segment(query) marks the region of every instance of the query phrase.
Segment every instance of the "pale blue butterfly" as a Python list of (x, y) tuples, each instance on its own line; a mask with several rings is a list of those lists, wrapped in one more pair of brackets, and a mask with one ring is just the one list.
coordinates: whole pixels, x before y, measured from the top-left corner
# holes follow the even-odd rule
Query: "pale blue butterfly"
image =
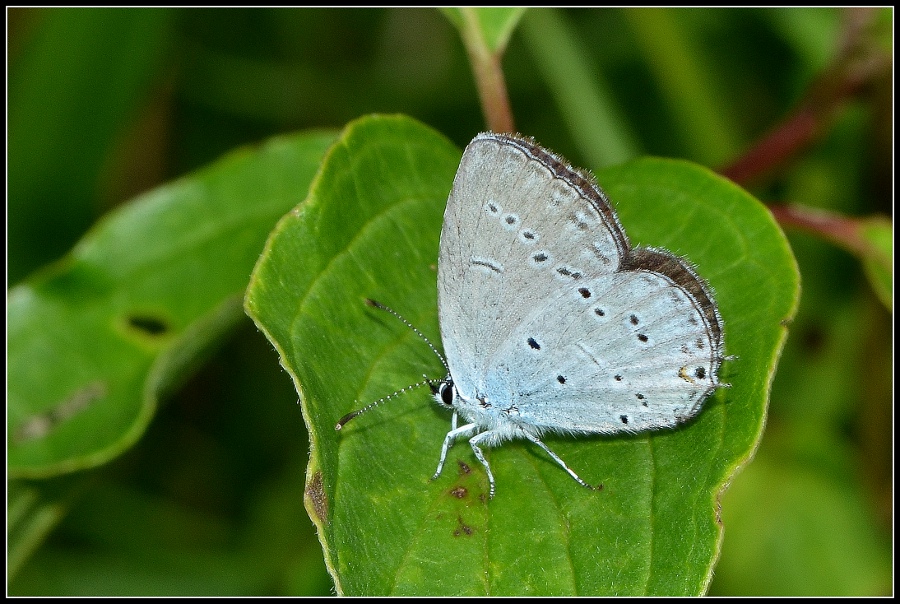
[[(588, 434), (632, 433), (673, 427), (697, 415), (705, 399), (721, 385), (717, 377), (723, 357), (723, 324), (711, 289), (687, 261), (663, 249), (632, 247), (609, 200), (590, 175), (569, 166), (564, 160), (523, 137), (485, 132), (475, 137), (465, 150), (449, 196), (441, 234), (438, 267), (438, 312), (448, 374), (444, 379), (424, 381), (396, 392), (340, 419), (337, 430), (354, 417), (412, 387), (431, 384), (437, 402), (453, 410), (452, 426), (444, 440), (435, 479), (441, 473), (449, 448), (457, 438), (467, 437), (475, 455), (485, 468), (493, 497), (496, 482), (481, 447), (495, 447), (507, 439), (524, 438), (539, 446), (581, 485), (592, 488), (540, 440), (543, 433)], [(460, 415), (467, 423), (457, 426)]]

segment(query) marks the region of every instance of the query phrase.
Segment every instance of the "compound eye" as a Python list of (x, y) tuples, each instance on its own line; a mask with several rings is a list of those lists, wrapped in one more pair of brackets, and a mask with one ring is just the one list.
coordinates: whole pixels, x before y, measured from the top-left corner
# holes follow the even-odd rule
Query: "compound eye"
[(440, 399), (445, 406), (452, 407), (455, 396), (455, 388), (452, 382), (445, 382), (440, 385), (439, 390)]

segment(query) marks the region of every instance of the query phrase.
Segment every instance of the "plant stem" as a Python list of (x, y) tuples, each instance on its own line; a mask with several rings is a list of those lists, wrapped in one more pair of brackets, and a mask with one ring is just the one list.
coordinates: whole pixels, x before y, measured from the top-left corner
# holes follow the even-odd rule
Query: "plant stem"
[(864, 237), (861, 230), (867, 223), (877, 219), (863, 219), (849, 218), (836, 213), (797, 205), (776, 205), (769, 208), (780, 225), (784, 227), (794, 227), (814, 234), (830, 241), (861, 258), (873, 260), (890, 269), (892, 259), (884, 257), (884, 254)]
[(472, 66), (486, 124), (491, 131), (513, 133), (515, 129), (506, 86), (501, 64), (501, 52), (492, 53), (482, 35), (474, 10), (470, 8), (460, 8), (463, 17), (462, 38)]
[(890, 76), (890, 57), (871, 43), (869, 33), (876, 14), (873, 9), (848, 9), (845, 14), (844, 25), (839, 45), (839, 53), (831, 67), (825, 70), (810, 87), (805, 97), (794, 112), (774, 128), (749, 150), (729, 165), (718, 170), (721, 174), (740, 184), (747, 184), (783, 166), (822, 135), (838, 111), (848, 99), (858, 94), (874, 79), (886, 73)]

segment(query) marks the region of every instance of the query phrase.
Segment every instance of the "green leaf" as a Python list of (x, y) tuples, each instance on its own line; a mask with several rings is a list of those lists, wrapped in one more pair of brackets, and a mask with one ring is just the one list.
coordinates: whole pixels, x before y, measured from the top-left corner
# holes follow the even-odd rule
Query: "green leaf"
[(446, 7), (439, 10), (457, 27), (466, 39), (465, 31), (468, 27), (477, 29), (477, 35), (491, 52), (502, 54), (514, 29), (526, 8), (504, 7), (478, 7), (454, 8)]
[(892, 293), (893, 227), (890, 220), (879, 218), (873, 218), (863, 222), (859, 228), (859, 235), (871, 248), (871, 253), (862, 255), (863, 264), (868, 279), (879, 298), (888, 309), (892, 311)]
[(798, 299), (798, 272), (786, 240), (767, 210), (747, 193), (708, 170), (683, 161), (646, 159), (597, 174), (616, 205), (634, 243), (666, 247), (691, 259), (714, 287), (725, 323), (726, 353), (737, 357), (725, 363), (721, 378), (733, 386), (712, 396), (697, 420), (677, 430), (618, 437), (546, 437), (547, 444), (588, 481), (605, 485), (601, 492), (584, 490), (533, 445), (516, 441), (488, 451), (497, 482), (496, 498), (488, 501), (485, 471), (465, 444), (453, 447), (441, 478), (430, 481), (450, 419), (424, 388), (397, 395), (336, 433), (335, 422), (347, 413), (427, 377), (442, 378), (445, 369), (423, 341), (393, 317), (363, 303), (367, 296), (393, 307), (437, 345), (436, 267), (442, 214), (460, 155), (443, 137), (406, 117), (371, 117), (352, 123), (329, 153), (306, 201), (277, 225), (255, 270), (245, 303), (248, 312), (275, 345), (298, 390), (312, 442), (306, 501), (339, 593), (351, 595), (702, 594), (707, 587), (723, 534), (717, 516), (717, 499), (738, 468), (749, 460), (763, 428), (770, 382)]
[(211, 166), (139, 197), (107, 216), (91, 230), (69, 255), (11, 291), (8, 298), (8, 475), (15, 477), (41, 477), (92, 467), (113, 458), (140, 437), (153, 414), (161, 393), (186, 374), (205, 349), (241, 318), (240, 298), (266, 237), (277, 218), (303, 198), (333, 134), (313, 133), (272, 140), (257, 150), (244, 149), (233, 153)]

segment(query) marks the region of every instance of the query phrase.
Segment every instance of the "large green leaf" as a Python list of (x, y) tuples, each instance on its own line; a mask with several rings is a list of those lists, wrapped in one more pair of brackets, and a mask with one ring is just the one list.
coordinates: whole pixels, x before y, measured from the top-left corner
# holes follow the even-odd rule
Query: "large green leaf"
[(64, 258), (8, 293), (8, 473), (14, 477), (41, 477), (73, 471), (103, 463), (120, 453), (143, 433), (161, 393), (188, 370), (201, 352), (240, 318), (240, 297), (267, 235), (277, 218), (303, 198), (333, 134), (317, 133), (275, 139), (257, 150), (243, 149), (207, 168), (143, 195), (107, 216)]
[(497, 482), (496, 498), (488, 500), (486, 475), (464, 442), (452, 449), (442, 476), (431, 482), (443, 438), (449, 428), (449, 414), (432, 403), (426, 388), (399, 395), (335, 432), (335, 422), (344, 414), (427, 376), (442, 377), (443, 367), (424, 342), (393, 317), (363, 303), (368, 296), (393, 307), (439, 345), (435, 269), (443, 210), (461, 152), (428, 128), (404, 117), (371, 117), (352, 123), (329, 153), (306, 201), (277, 225), (255, 270), (245, 303), (248, 312), (275, 345), (298, 390), (312, 441), (306, 500), (339, 593), (400, 595), (701, 594), (708, 585), (722, 536), (717, 507), (721, 491), (755, 449), (764, 423), (769, 387), (798, 295), (798, 272), (785, 238), (766, 209), (743, 190), (705, 169), (687, 162), (647, 159), (598, 173), (634, 243), (666, 247), (691, 259), (715, 289), (725, 324), (726, 353), (736, 357), (724, 363), (722, 378), (733, 385), (712, 397), (696, 421), (676, 430), (621, 437), (545, 438), (549, 446), (591, 483), (603, 483), (602, 491), (584, 490), (533, 445), (515, 441), (488, 452)]

